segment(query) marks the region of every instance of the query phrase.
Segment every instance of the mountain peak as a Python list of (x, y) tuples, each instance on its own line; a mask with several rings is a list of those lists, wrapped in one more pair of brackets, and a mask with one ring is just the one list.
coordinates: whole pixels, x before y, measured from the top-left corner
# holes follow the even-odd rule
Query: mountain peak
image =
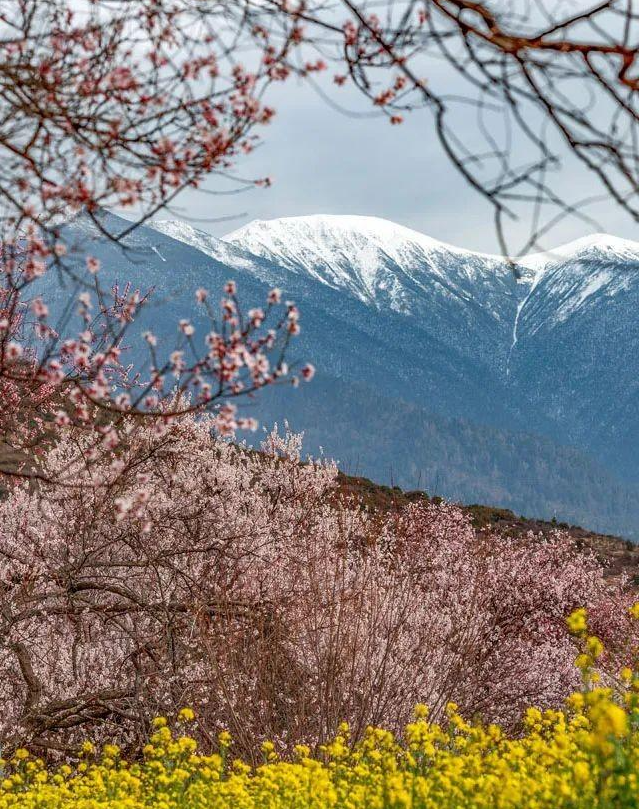
[(302, 274), (333, 288), (346, 290), (363, 301), (405, 312), (407, 305), (406, 289), (423, 289), (425, 285), (445, 285), (453, 295), (473, 279), (488, 279), (496, 270), (507, 275), (510, 271), (503, 259), (454, 247), (398, 224), (377, 217), (322, 214), (254, 221), (224, 237), (225, 241), (242, 247), (248, 252), (274, 262), (291, 273)]
[(598, 232), (572, 241), (565, 245), (563, 249), (570, 253), (574, 254), (586, 250), (594, 249), (604, 251), (611, 251), (621, 253), (626, 252), (639, 253), (639, 243), (602, 232)]
[(270, 220), (255, 220), (223, 237), (227, 241), (245, 244), (249, 242), (265, 250), (281, 247), (281, 242), (286, 241), (289, 247), (293, 239), (326, 238), (366, 239), (373, 244), (382, 244), (387, 249), (409, 242), (429, 251), (450, 251), (458, 254), (479, 256), (483, 254), (450, 245), (407, 227), (379, 217), (359, 215), (314, 214), (310, 215), (277, 218)]
[(627, 239), (600, 232), (588, 235), (543, 252), (528, 255), (519, 260), (521, 264), (529, 269), (539, 271), (548, 266), (572, 260), (577, 260), (587, 254), (595, 254), (599, 256), (611, 256), (617, 258), (639, 260), (639, 243)]

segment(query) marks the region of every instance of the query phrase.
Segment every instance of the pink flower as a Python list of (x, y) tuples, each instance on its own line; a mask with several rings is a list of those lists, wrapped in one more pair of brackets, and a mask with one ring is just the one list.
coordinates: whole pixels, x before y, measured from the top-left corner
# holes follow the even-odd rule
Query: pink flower
[(5, 352), (6, 357), (10, 360), (16, 360), (20, 358), (23, 353), (23, 349), (21, 345), (14, 341), (11, 341), (6, 345)]
[(131, 509), (133, 504), (129, 497), (122, 496), (117, 498), (113, 501), (116, 521), (120, 523)]
[(315, 367), (311, 364), (307, 362), (300, 370), (300, 374), (305, 381), (311, 381), (315, 375), (316, 371)]
[(104, 433), (103, 440), (103, 446), (108, 449), (115, 449), (119, 445), (120, 441), (119, 437), (115, 429), (111, 428)]
[(36, 297), (31, 303), (31, 308), (34, 314), (38, 318), (44, 318), (48, 316), (49, 310), (47, 305), (43, 301), (41, 297)]
[(54, 423), (59, 427), (63, 427), (69, 425), (71, 421), (67, 413), (62, 410), (58, 410), (55, 415)]
[(259, 308), (255, 308), (248, 311), (248, 317), (252, 327), (255, 328), (259, 327), (262, 323), (264, 321), (265, 315), (263, 310)]

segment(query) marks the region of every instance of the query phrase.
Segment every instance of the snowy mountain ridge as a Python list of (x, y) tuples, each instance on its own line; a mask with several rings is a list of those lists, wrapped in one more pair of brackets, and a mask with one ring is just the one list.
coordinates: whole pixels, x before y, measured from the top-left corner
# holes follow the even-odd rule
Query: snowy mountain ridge
[[(586, 236), (544, 252), (531, 254), (509, 262), (502, 256), (457, 247), (384, 219), (368, 216), (310, 215), (269, 220), (256, 220), (218, 239), (179, 220), (153, 221), (152, 227), (221, 260), (230, 258), (225, 246), (229, 244), (246, 252), (244, 267), (250, 267), (254, 256), (262, 257), (294, 273), (304, 272), (321, 283), (346, 290), (366, 303), (374, 303), (380, 291), (390, 295), (390, 304), (396, 311), (405, 311), (402, 301), (402, 280), (391, 265), (400, 266), (414, 284), (422, 285), (425, 267), (430, 271), (426, 274), (444, 279), (450, 278), (451, 261), (467, 280), (513, 272), (524, 291), (520, 298), (522, 306), (547, 269), (554, 265), (589, 257), (639, 262), (639, 243), (602, 233)], [(582, 290), (581, 300), (614, 280), (608, 275), (593, 279), (589, 288)], [(232, 258), (237, 263), (236, 253)]]
[[(350, 215), (317, 214), (304, 216), (278, 218), (271, 220), (255, 220), (222, 237), (223, 241), (228, 241), (252, 247), (254, 252), (276, 254), (284, 247), (291, 252), (297, 253), (309, 248), (305, 241), (309, 238), (313, 241), (343, 239), (352, 240), (358, 236), (386, 249), (395, 258), (401, 258), (408, 242), (418, 246), (426, 252), (442, 253), (447, 252), (462, 257), (479, 257), (488, 263), (504, 261), (504, 256), (476, 251), (452, 245), (386, 219), (370, 216)], [(513, 260), (519, 266), (537, 272), (542, 270), (550, 264), (580, 255), (586, 251), (614, 254), (620, 257), (639, 255), (639, 243), (604, 233), (594, 233), (542, 252), (533, 253)], [(174, 220), (174, 226), (179, 225), (179, 220)]]
[[(345, 288), (365, 302), (373, 302), (377, 288), (387, 289), (391, 279), (381, 277), (380, 268), (392, 262), (406, 270), (417, 265), (427, 266), (432, 274), (445, 278), (450, 271), (450, 260), (455, 260), (468, 279), (516, 269), (515, 274), (523, 287), (534, 287), (544, 272), (551, 266), (589, 256), (639, 261), (639, 243), (602, 233), (589, 235), (540, 253), (535, 253), (508, 261), (501, 255), (483, 253), (454, 246), (385, 219), (370, 216), (325, 214), (253, 221), (219, 239), (180, 220), (160, 220), (150, 223), (153, 228), (219, 259), (230, 258), (228, 244), (245, 252), (245, 266), (253, 265), (255, 256), (266, 258), (296, 273), (303, 271), (316, 280), (335, 288)], [(238, 262), (236, 251), (231, 257)]]
[[(379, 296), (396, 311), (405, 311), (405, 286), (423, 286), (425, 279), (442, 284), (458, 281), (457, 290), (474, 280), (505, 269), (501, 257), (485, 255), (446, 244), (430, 237), (383, 219), (360, 216), (313, 215), (253, 222), (225, 236), (224, 240), (240, 246), (254, 254), (281, 263), (292, 272), (304, 271), (311, 277), (330, 286), (346, 289), (363, 301), (375, 303)], [(458, 280), (451, 273), (451, 258), (454, 262)]]
[[(324, 214), (254, 221), (218, 239), (177, 220), (152, 223), (157, 230), (234, 266), (239, 266), (274, 284), (286, 283), (286, 277), (304, 277), (336, 290), (345, 291), (366, 305), (420, 318), (438, 319), (440, 312), (449, 319), (453, 310), (452, 326), (441, 317), (441, 336), (455, 346), (464, 333), (481, 345), (486, 336), (475, 331), (488, 317), (493, 329), (481, 358), (491, 353), (502, 374), (510, 380), (513, 359), (524, 332), (535, 333), (544, 324), (528, 316), (530, 311), (541, 313), (536, 294), (540, 286), (551, 292), (556, 308), (543, 307), (545, 325), (564, 322), (582, 307), (591, 303), (599, 296), (609, 298), (625, 290), (635, 281), (639, 267), (639, 243), (602, 233), (583, 237), (542, 253), (531, 254), (511, 262), (500, 256), (459, 248), (384, 219), (367, 216)], [(273, 276), (275, 266), (285, 274)], [(258, 260), (267, 262), (268, 270)]]
[[(385, 251), (396, 260), (406, 257), (407, 251), (418, 247), (426, 254), (448, 254), (465, 259), (481, 259), (485, 266), (506, 262), (503, 255), (485, 253), (455, 246), (379, 217), (352, 215), (309, 215), (268, 220), (256, 220), (222, 237), (222, 240), (242, 245), (256, 254), (276, 256), (283, 250), (291, 254), (302, 255), (316, 249), (316, 242), (327, 244), (339, 240), (355, 242), (358, 238)], [(637, 258), (639, 254), (639, 243), (604, 233), (594, 233), (542, 252), (533, 253), (511, 260), (518, 268), (526, 270), (523, 280), (530, 280), (552, 264), (575, 258), (583, 254), (596, 252), (602, 255), (613, 255), (619, 258)]]

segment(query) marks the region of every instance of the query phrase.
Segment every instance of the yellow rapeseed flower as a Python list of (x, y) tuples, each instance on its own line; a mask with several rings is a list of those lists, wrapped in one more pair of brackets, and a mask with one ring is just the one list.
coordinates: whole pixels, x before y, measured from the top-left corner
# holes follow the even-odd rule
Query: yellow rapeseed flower
[[(187, 736), (173, 737), (165, 719), (156, 720), (142, 759), (127, 762), (116, 745), (104, 745), (101, 757), (85, 757), (94, 748), (89, 741), (81, 746), (81, 761), (47, 770), (43, 762), (22, 749), (0, 767), (0, 809), (278, 809), (538, 809), (606, 809), (639, 806), (639, 709), (633, 683), (639, 682), (639, 673), (626, 669), (621, 678), (626, 687), (593, 687), (592, 677), (585, 677), (583, 689), (569, 697), (566, 710), (527, 708), (515, 734), (497, 725), (468, 722), (454, 702), (446, 705), (444, 722), (430, 721), (426, 706), (416, 706), (413, 720), (398, 735), (383, 727), (367, 727), (358, 741), (344, 723), (314, 757), (307, 745), (295, 745), (293, 760), (280, 760), (271, 741), (263, 744), (264, 761), (255, 767), (239, 759), (229, 762), (230, 734), (224, 730), (218, 735), (219, 750), (212, 754), (199, 753), (195, 740)], [(589, 667), (600, 653), (599, 640), (585, 637), (585, 620), (573, 621), (584, 645), (583, 657)]]
[(218, 734), (218, 742), (221, 748), (225, 748), (229, 747), (232, 743), (232, 739), (231, 735), (228, 731), (224, 730)]
[(586, 643), (586, 649), (588, 654), (595, 660), (600, 657), (604, 650), (603, 644), (599, 638), (595, 636), (588, 636)]
[(587, 631), (587, 612), (584, 608), (580, 608), (573, 611), (566, 619), (566, 624), (570, 632), (576, 635), (584, 633)]

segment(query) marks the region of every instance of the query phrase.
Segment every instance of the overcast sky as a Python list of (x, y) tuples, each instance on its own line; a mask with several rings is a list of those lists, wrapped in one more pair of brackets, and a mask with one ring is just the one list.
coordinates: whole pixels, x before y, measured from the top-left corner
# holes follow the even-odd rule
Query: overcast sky
[[(272, 125), (262, 129), (263, 145), (238, 165), (238, 172), (246, 177), (273, 176), (273, 187), (253, 190), (239, 195), (220, 196), (197, 192), (186, 192), (163, 218), (183, 218), (218, 237), (252, 220), (317, 213), (373, 215), (386, 218), (455, 245), (488, 252), (499, 252), (490, 207), (478, 194), (468, 187), (443, 155), (435, 136), (427, 109), (411, 113), (401, 126), (391, 126), (386, 119), (371, 115), (371, 107), (352, 91), (331, 91), (334, 98), (343, 99), (356, 116), (339, 113), (309, 87), (290, 82), (276, 88), (268, 99), (278, 111)], [(599, 230), (639, 241), (639, 228), (609, 202), (590, 209), (600, 225), (597, 229), (575, 220), (562, 223), (543, 243), (547, 248)], [(570, 166), (564, 168), (563, 184), (578, 196), (587, 196), (599, 190), (593, 180)], [(527, 237), (527, 221), (521, 221), (510, 234)], [(229, 222), (215, 222), (216, 217), (237, 217)], [(472, 114), (465, 125), (473, 126)]]

